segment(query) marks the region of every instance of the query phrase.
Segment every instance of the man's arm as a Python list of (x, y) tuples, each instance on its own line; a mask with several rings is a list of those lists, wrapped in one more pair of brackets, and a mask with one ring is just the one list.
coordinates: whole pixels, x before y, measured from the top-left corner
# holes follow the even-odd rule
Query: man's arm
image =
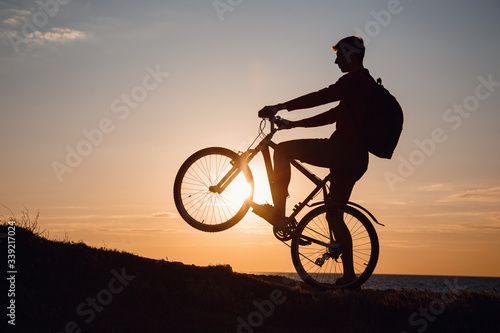
[(259, 117), (264, 118), (268, 118), (275, 115), (278, 111), (286, 109), (286, 110), (290, 111), (309, 108), (341, 100), (346, 93), (345, 83), (346, 81), (344, 74), (336, 83), (329, 86), (318, 91), (307, 94), (284, 103), (264, 107), (264, 108), (259, 111)]
[(337, 121), (339, 112), (340, 112), (339, 106), (322, 113), (312, 117), (296, 121), (292, 121), (284, 119), (280, 119), (280, 129), (290, 129), (300, 127), (315, 127), (322, 126), (334, 123)]
[(293, 111), (293, 110), (310, 108), (321, 105), (337, 101), (341, 99), (342, 94), (338, 82), (328, 87), (318, 91), (307, 94), (284, 103), (288, 111)]
[(315, 116), (297, 121), (292, 121), (290, 126), (287, 126), (287, 128), (302, 127), (315, 127), (322, 126), (335, 123), (337, 121), (339, 112), (339, 106), (322, 113)]
[(259, 111), (258, 115), (262, 118), (268, 118), (275, 115), (278, 111), (282, 110), (286, 110), (290, 111), (300, 109), (304, 109), (313, 107), (340, 100), (340, 97), (338, 93), (338, 89), (333, 84), (327, 88), (302, 96), (287, 102), (274, 105), (266, 106)]

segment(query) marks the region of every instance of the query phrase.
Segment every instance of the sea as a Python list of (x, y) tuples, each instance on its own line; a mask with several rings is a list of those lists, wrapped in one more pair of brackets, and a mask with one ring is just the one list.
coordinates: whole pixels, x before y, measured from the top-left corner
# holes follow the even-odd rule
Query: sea
[[(479, 277), (457, 276), (411, 275), (374, 274), (362, 285), (362, 289), (385, 290), (393, 289), (394, 290), (413, 290), (441, 292), (485, 291), (489, 293), (500, 294), (500, 277)], [(264, 275), (275, 275), (282, 276), (299, 281), (301, 280), (297, 273), (256, 273), (254, 272), (249, 274)]]

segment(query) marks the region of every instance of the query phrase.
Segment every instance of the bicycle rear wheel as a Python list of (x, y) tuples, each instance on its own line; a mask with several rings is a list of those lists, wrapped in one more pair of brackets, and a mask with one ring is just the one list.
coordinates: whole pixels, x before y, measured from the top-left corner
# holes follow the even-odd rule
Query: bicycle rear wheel
[(323, 205), (308, 213), (298, 225), (291, 245), (292, 259), (297, 272), (304, 282), (318, 289), (355, 289), (360, 287), (370, 276), (374, 270), (378, 259), (379, 251), (378, 237), (372, 223), (358, 210), (349, 206), (330, 208), (341, 212), (345, 223), (349, 230), (352, 240), (354, 270), (357, 278), (350, 283), (340, 283), (339, 279), (343, 276), (344, 270), (342, 262), (342, 245), (334, 240), (334, 236), (326, 217), (327, 207)]
[[(239, 155), (229, 149), (217, 147), (212, 147), (200, 150), (189, 157), (180, 168), (174, 181), (174, 200), (179, 213), (187, 223), (199, 230), (209, 232), (216, 232), (228, 229), (241, 220), (248, 210), (253, 196), (253, 177), (247, 165), (238, 166)], [(225, 188), (220, 190), (217, 186), (223, 179), (227, 180)], [(232, 174), (234, 179), (229, 178)]]

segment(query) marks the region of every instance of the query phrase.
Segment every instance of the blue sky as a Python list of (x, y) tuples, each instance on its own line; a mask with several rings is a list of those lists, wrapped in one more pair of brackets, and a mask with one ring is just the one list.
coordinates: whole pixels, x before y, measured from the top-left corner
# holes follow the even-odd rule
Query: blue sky
[[(369, 170), (353, 192), (353, 199), (373, 211), (387, 226), (378, 230), (382, 246), (379, 273), (500, 275), (493, 262), (498, 262), (500, 223), (499, 139), (500, 69), (498, 58), (500, 51), (500, 4), (496, 1), (253, 1), (44, 1), (0, 1), (0, 111), (1, 185), (0, 203), (17, 212), (24, 208), (40, 212), (40, 224), (55, 237), (63, 237), (66, 231), (72, 239), (125, 250), (151, 257), (167, 257), (194, 264), (229, 263), (238, 270), (293, 270), (287, 249), (272, 239), (270, 227), (250, 214), (232, 230), (216, 235), (191, 230), (177, 215), (172, 198), (172, 183), (179, 165), (193, 152), (207, 146), (244, 147), (256, 134), (259, 122), (255, 114), (262, 106), (282, 102), (329, 85), (341, 77), (330, 48), (339, 38), (357, 33), (364, 37), (367, 48), (365, 66), (398, 98), (405, 112), (404, 133), (392, 161), (371, 158)], [(328, 137), (335, 127), (300, 129), (277, 134), (276, 141), (300, 137)], [(326, 110), (328, 106), (282, 115), (294, 120)], [(290, 200), (300, 200), (306, 184), (297, 178)], [(193, 250), (201, 244), (205, 250), (202, 255)], [(9, 217), (8, 209), (0, 213)]]

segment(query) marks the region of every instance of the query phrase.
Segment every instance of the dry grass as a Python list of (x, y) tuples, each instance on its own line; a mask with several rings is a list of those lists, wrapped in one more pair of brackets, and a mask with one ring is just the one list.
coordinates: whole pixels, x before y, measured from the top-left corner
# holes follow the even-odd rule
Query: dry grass
[(0, 204), (2, 206), (9, 211), (11, 215), (7, 218), (3, 217), (0, 221), (0, 225), (6, 225), (10, 221), (15, 221), (15, 225), (18, 227), (23, 228), (39, 236), (45, 236), (46, 230), (41, 231), (38, 225), (39, 211), (37, 213), (34, 218), (31, 218), (29, 210), (25, 206), (21, 213), (19, 218), (13, 213), (11, 209), (4, 205)]

